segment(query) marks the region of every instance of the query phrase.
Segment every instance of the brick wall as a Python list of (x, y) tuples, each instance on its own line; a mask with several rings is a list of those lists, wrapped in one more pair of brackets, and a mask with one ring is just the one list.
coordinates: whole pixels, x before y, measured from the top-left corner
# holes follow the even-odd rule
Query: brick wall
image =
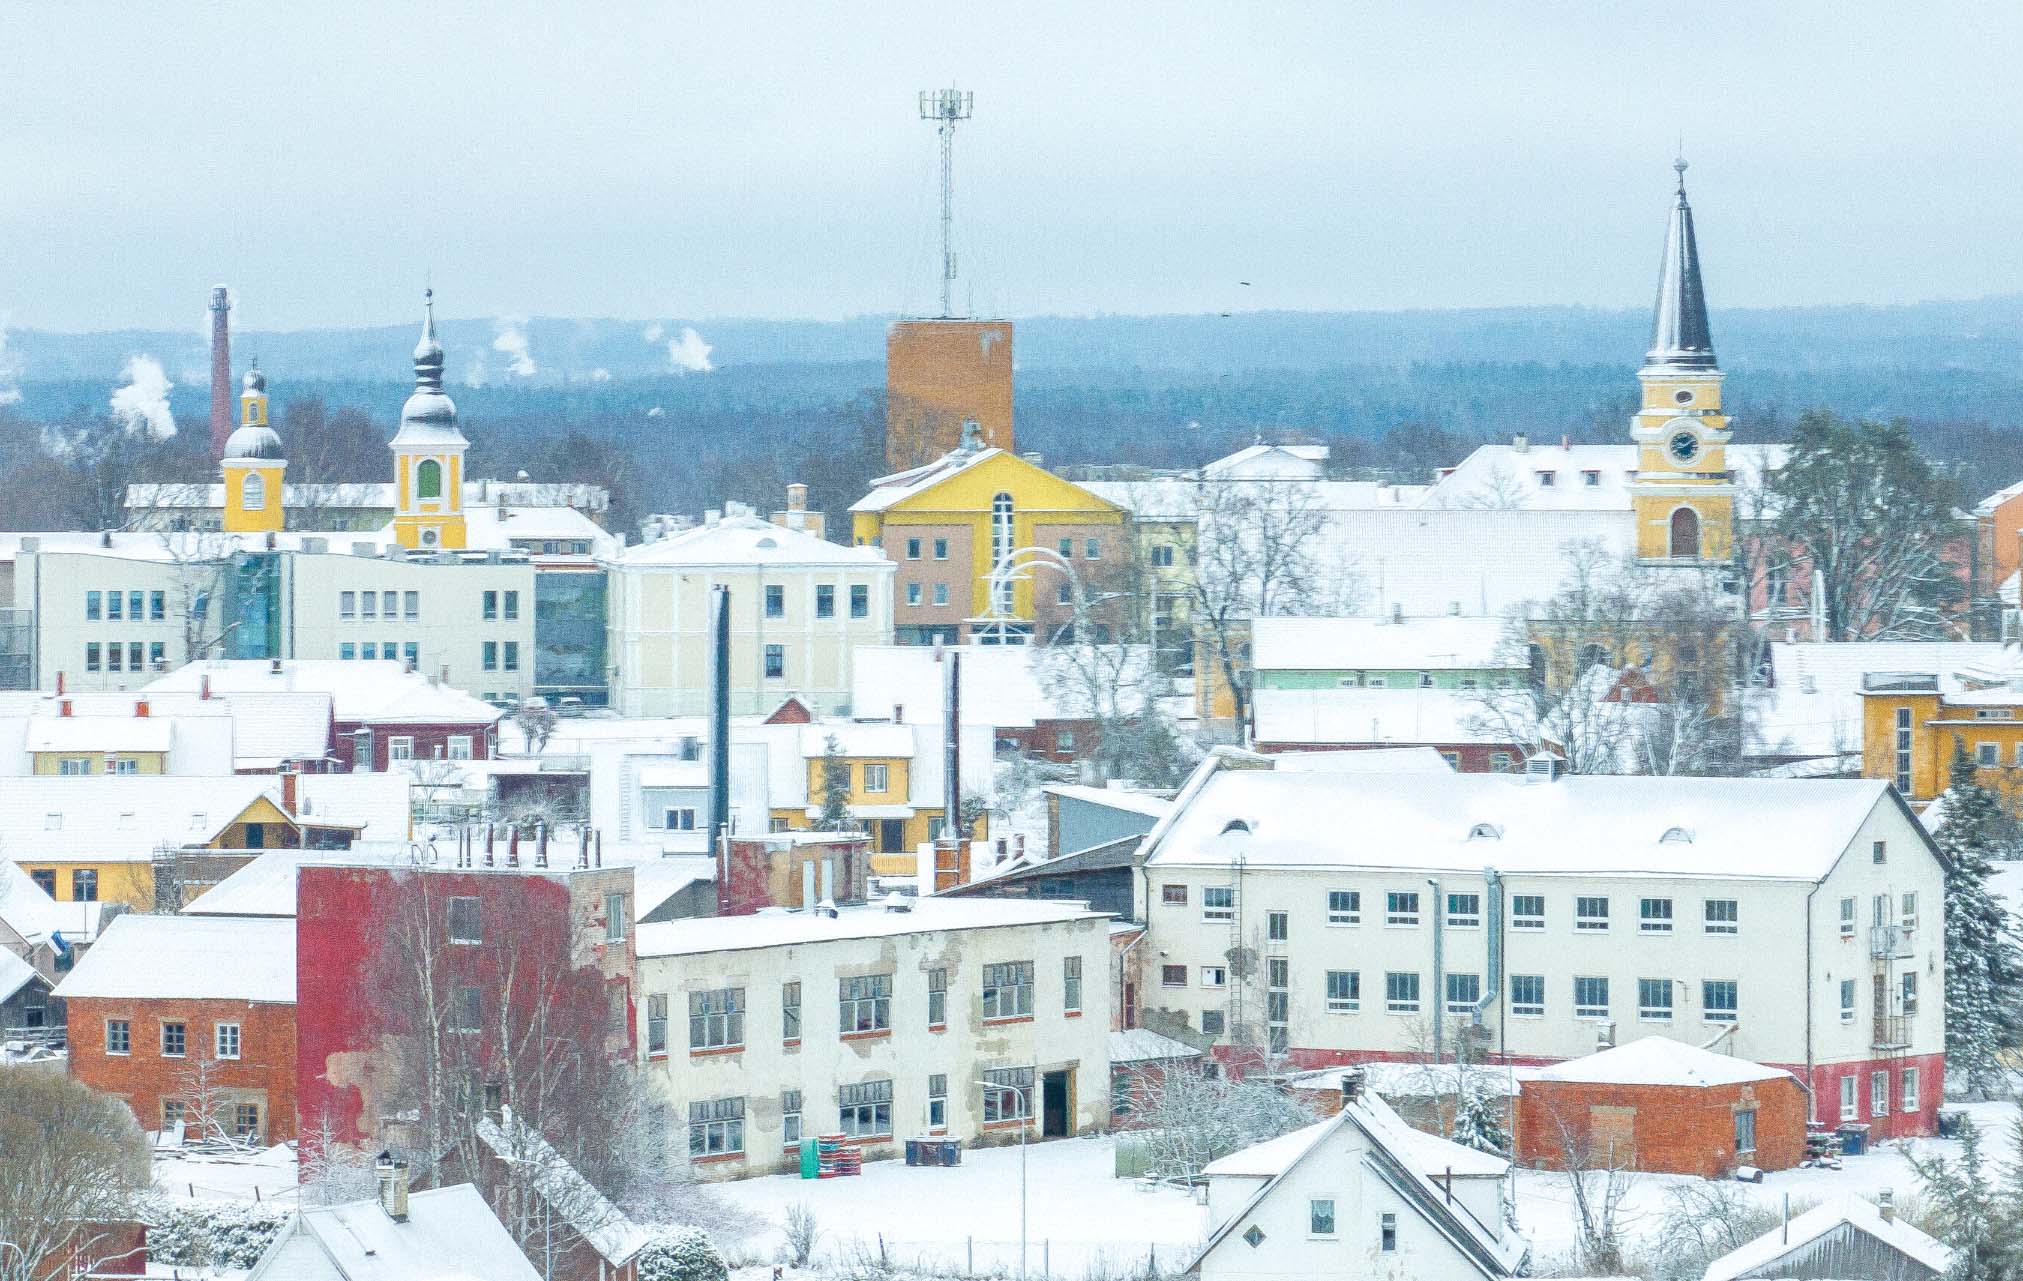
[[(1772, 1171), (1796, 1166), (1803, 1156), (1807, 1108), (1806, 1093), (1794, 1078), (1704, 1088), (1539, 1081), (1523, 1082), (1517, 1146), (1520, 1163), (1558, 1169), (1563, 1161), (1562, 1125), (1580, 1144), (1600, 1145), (1614, 1132), (1633, 1142), (1635, 1169), (1718, 1178), (1744, 1163)], [(1756, 1152), (1738, 1156), (1735, 1147), (1735, 1113), (1753, 1106), (1756, 1112)]]
[[(296, 1006), (221, 1000), (143, 1000), (76, 997), (67, 1002), (70, 1025), (69, 1069), (73, 1077), (96, 1090), (124, 1098), (145, 1130), (161, 1129), (163, 1100), (189, 1101), (194, 1063), (209, 1058), (212, 1087), (224, 1103), (253, 1102), (261, 1107), (261, 1140), (270, 1144), (296, 1137)], [(218, 1023), (238, 1023), (242, 1031), (239, 1059), (215, 1059), (215, 1028)], [(185, 1026), (186, 1054), (180, 1058), (162, 1055), (161, 1024), (179, 1021)], [(131, 1051), (123, 1055), (108, 1053), (107, 1023), (124, 1019), (129, 1024)], [(219, 1119), (229, 1125), (232, 1111), (227, 1105)]]

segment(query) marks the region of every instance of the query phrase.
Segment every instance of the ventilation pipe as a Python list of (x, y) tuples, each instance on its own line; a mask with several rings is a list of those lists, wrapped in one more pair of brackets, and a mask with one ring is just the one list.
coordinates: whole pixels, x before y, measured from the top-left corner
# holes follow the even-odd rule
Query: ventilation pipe
[(1444, 985), (1444, 914), (1440, 881), (1435, 878), (1427, 878), (1426, 883), (1431, 892), (1430, 908), (1432, 913), (1433, 965), (1432, 999), (1434, 1006), (1432, 1023), (1434, 1044), (1433, 1055), (1436, 1068), (1444, 1062), (1444, 1024), (1445, 1016)]
[(1504, 938), (1503, 883), (1500, 872), (1492, 866), (1484, 866), (1485, 890), (1483, 908), (1486, 933), (1486, 970), (1483, 990), (1473, 1010), (1474, 1019), (1479, 1025), (1488, 1009), (1500, 999), (1503, 985), (1502, 975)]
[(723, 839), (728, 830), (729, 793), (730, 677), (729, 673), (731, 596), (728, 586), (718, 585), (711, 590), (709, 658), (710, 679), (709, 688), (709, 849), (713, 856), (720, 856)]

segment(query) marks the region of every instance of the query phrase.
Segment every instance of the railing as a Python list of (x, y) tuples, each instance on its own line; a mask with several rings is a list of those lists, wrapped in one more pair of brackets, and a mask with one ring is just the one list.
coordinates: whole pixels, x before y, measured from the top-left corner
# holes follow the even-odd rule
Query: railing
[(1912, 955), (1912, 934), (1899, 926), (1872, 926), (1870, 930), (1870, 951), (1872, 959), (1906, 958)]
[(1907, 1015), (1878, 1015), (1874, 1018), (1872, 1048), (1878, 1050), (1906, 1048), (1910, 1045), (1913, 1019)]
[(1938, 679), (1937, 674), (1893, 672), (1876, 672), (1865, 674), (1862, 679), (1862, 690), (1873, 692), (1935, 693), (1938, 689)]

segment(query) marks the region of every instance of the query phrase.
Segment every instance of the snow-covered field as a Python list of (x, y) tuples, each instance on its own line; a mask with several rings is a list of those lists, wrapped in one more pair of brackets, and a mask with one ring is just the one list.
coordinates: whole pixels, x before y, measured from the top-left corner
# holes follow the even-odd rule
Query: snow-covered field
[(153, 1166), (156, 1189), (174, 1200), (272, 1202), (291, 1207), (297, 1203), (297, 1168), (295, 1150), (287, 1145), (277, 1145), (246, 1157), (158, 1152)]

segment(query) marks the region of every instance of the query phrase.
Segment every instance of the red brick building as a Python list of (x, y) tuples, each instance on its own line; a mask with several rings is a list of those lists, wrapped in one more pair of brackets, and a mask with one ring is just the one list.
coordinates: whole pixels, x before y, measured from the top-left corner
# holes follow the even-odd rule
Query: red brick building
[(296, 1136), (296, 972), (294, 923), (290, 920), (129, 914), (117, 917), (58, 987), (70, 1017), (69, 1070), (80, 1082), (125, 1099), (146, 1131), (171, 1129), (180, 1121), (190, 1135), (220, 1134), (266, 1145)]
[[(534, 851), (523, 844), (519, 866), (303, 866), (297, 874), (298, 1106), (306, 1135), (329, 1125), (338, 1138), (369, 1150), (414, 1139), (392, 1118), (417, 1106), (414, 1096), (425, 1071), (442, 1071), (448, 1089), (470, 1092), (469, 1105), (506, 1098), (531, 1065), (532, 1045), (599, 1047), (614, 1061), (633, 1058), (636, 1016), (631, 999), (634, 894), (631, 868), (544, 868), (529, 866)], [(424, 1043), (447, 1047), (433, 1067), (421, 1057)]]
[(1805, 1091), (1791, 1073), (1656, 1036), (1544, 1069), (1521, 1086), (1516, 1155), (1521, 1163), (1544, 1168), (1563, 1168), (1569, 1150), (1587, 1150), (1592, 1161), (1625, 1160), (1636, 1170), (1721, 1178), (1743, 1164), (1771, 1171), (1796, 1166), (1803, 1159), (1808, 1106)]

